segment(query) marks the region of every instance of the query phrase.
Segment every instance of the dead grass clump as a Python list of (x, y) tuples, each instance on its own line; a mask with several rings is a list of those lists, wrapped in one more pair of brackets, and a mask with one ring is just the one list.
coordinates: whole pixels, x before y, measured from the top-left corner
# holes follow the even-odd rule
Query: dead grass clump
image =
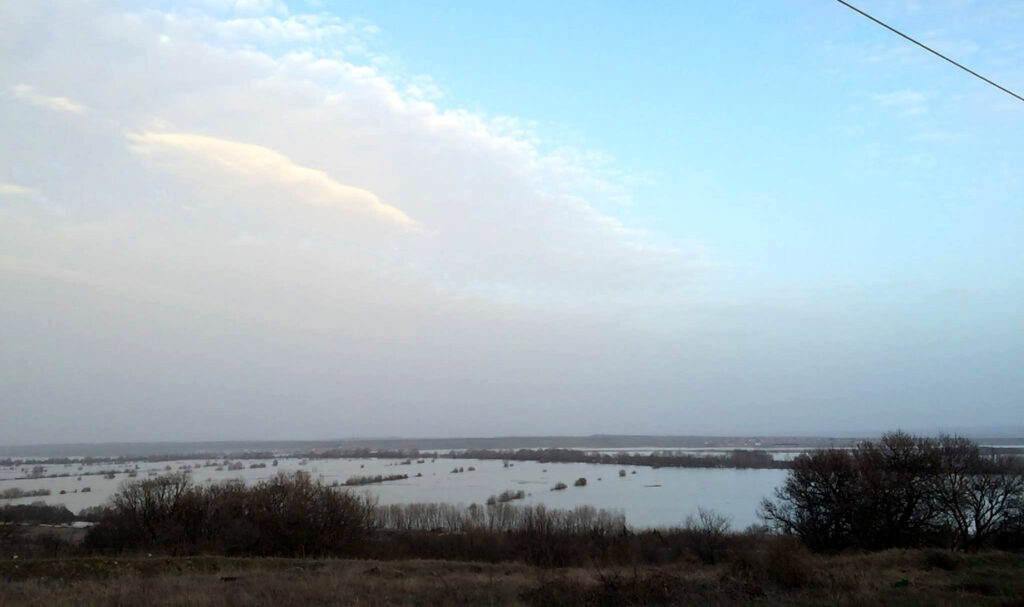
[(729, 568), (729, 575), (749, 583), (791, 591), (806, 588), (812, 584), (815, 568), (814, 558), (801, 543), (790, 538), (775, 538), (762, 550), (744, 550), (735, 554)]
[(924, 553), (924, 560), (927, 567), (941, 569), (947, 571), (953, 571), (960, 568), (963, 563), (963, 558), (958, 554), (948, 550), (930, 550)]

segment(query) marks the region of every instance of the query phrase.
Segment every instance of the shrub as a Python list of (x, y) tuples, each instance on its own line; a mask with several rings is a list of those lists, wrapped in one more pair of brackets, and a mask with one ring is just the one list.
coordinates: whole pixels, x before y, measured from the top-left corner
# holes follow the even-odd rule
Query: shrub
[(344, 485), (349, 486), (357, 486), (370, 484), (381, 483), (389, 481), (402, 480), (408, 479), (408, 475), (404, 474), (397, 474), (385, 476), (380, 475), (370, 476), (355, 476), (351, 477), (345, 481)]
[(505, 503), (520, 499), (524, 499), (526, 495), (524, 490), (506, 490), (496, 496), (490, 496), (487, 501), (487, 505), (493, 505), (496, 503)]
[(28, 497), (42, 497), (51, 495), (51, 490), (47, 489), (24, 490), (18, 487), (14, 487), (3, 490), (0, 494), (0, 499), (14, 499)]
[(558, 482), (552, 489), (552, 491), (556, 491), (563, 490), (567, 488), (566, 484), (562, 482)]
[(583, 477), (579, 477), (574, 483), (574, 486), (580, 487), (582, 486), (586, 486), (587, 484), (587, 479)]
[(692, 549), (701, 561), (707, 564), (713, 564), (719, 561), (726, 547), (732, 519), (710, 509), (699, 507), (696, 516), (691, 514), (686, 518), (685, 529), (689, 532), (692, 543)]
[(354, 553), (372, 526), (373, 503), (366, 498), (331, 488), (301, 472), (290, 474), (283, 473), (247, 488), (240, 480), (197, 487), (185, 473), (122, 484), (98, 522), (86, 534), (84, 546), (90, 552), (108, 553), (128, 550), (161, 549), (173, 554), (213, 550), (221, 553), (263, 556), (310, 556)]

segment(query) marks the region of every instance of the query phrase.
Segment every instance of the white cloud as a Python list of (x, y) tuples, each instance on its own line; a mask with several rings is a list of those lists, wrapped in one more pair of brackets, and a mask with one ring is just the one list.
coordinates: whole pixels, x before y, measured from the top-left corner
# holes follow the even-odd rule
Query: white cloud
[(0, 196), (23, 197), (33, 198), (39, 196), (39, 194), (35, 189), (14, 184), (4, 183), (0, 183)]
[[(45, 74), (47, 88), (94, 101), (87, 120), (55, 130), (41, 114), (11, 115), (12, 138), (34, 142), (28, 149), (0, 148), (0, 159), (48, 189), (49, 197), (74, 219), (101, 222), (143, 215), (158, 235), (183, 222), (213, 234), (278, 242), (283, 255), (297, 247), (345, 250), (349, 260), (399, 280), (421, 281), (455, 293), (474, 293), (521, 302), (596, 300), (612, 305), (672, 301), (683, 295), (706, 268), (703, 248), (662, 241), (596, 209), (620, 207), (629, 197), (628, 179), (618, 175), (607, 156), (561, 148), (545, 151), (535, 126), (507, 116), (492, 117), (439, 106), (429, 78), (402, 79), (373, 64), (359, 64), (334, 52), (365, 36), (366, 24), (351, 24), (327, 15), (219, 17), (201, 10), (125, 12), (61, 5), (68, 18), (55, 21), (51, 48), (19, 48), (10, 61), (12, 77), (27, 81), (30, 74)], [(32, 23), (42, 19), (46, 6), (6, 5), (11, 22)], [(413, 227), (400, 238), (381, 227)], [(117, 72), (106, 69), (113, 58), (120, 58)], [(75, 56), (76, 70), (66, 70), (68, 56)]]
[[(369, 33), (329, 17), (256, 15), (218, 17), (194, 8), (177, 12), (119, 10), (116, 5), (0, 3), (0, 22), (47, 24), (48, 44), (12, 46), (5, 63), (11, 82), (38, 83), (0, 98), (0, 166), (4, 166), (0, 230), (0, 329), (19, 350), (0, 347), (0, 381), (10, 402), (57, 403), (66, 410), (98, 402), (91, 440), (145, 424), (179, 435), (190, 431), (177, 423), (193, 405), (247, 420), (235, 433), (330, 434), (323, 421), (343, 418), (359, 433), (494, 433), (511, 422), (499, 410), (515, 407), (530, 421), (564, 404), (564, 422), (606, 392), (647, 384), (647, 365), (630, 363), (632, 352), (651, 346), (648, 332), (692, 322), (673, 307), (704, 274), (703, 250), (661, 240), (597, 209), (618, 207), (630, 194), (602, 156), (544, 147), (534, 125), (443, 106), (430, 79), (396, 77), (373, 58), (361, 63), (347, 50)], [(48, 212), (46, 205), (11, 203), (40, 191), (61, 213)], [(73, 122), (33, 108), (42, 99), (49, 108), (80, 112)], [(23, 434), (32, 421), (23, 419), (0, 440)], [(425, 403), (432, 403), (431, 420), (417, 421)], [(55, 105), (40, 90), (69, 95)], [(211, 422), (211, 433), (230, 431)], [(36, 376), (61, 377), (34, 384)]]
[(369, 212), (383, 219), (405, 226), (414, 226), (414, 221), (400, 210), (384, 203), (372, 192), (340, 183), (322, 171), (299, 165), (280, 153), (262, 146), (190, 133), (143, 132), (127, 134), (132, 150), (139, 154), (162, 159), (166, 163), (173, 163), (178, 170), (189, 171), (190, 162), (198, 161), (205, 164), (212, 164), (230, 174), (226, 178), (237, 177), (261, 188), (278, 186), (287, 188), (288, 201), (302, 204), (336, 206), (348, 211)]
[(57, 111), (78, 114), (83, 114), (86, 110), (85, 106), (66, 97), (56, 96), (48, 96), (41, 93), (33, 86), (25, 84), (19, 84), (10, 88), (10, 94), (17, 98), (41, 107), (45, 107)]

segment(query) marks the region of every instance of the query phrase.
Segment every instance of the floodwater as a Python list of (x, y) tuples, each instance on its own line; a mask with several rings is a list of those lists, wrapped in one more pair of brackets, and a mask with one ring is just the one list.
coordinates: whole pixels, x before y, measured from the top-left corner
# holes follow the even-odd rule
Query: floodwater
[[(46, 475), (70, 474), (66, 477), (24, 478), (32, 466), (0, 468), (0, 492), (15, 487), (23, 490), (50, 489), (50, 496), (0, 500), (0, 505), (39, 502), (65, 505), (74, 512), (105, 503), (122, 482), (147, 478), (191, 465), (194, 482), (205, 483), (240, 478), (249, 483), (268, 478), (280, 471), (304, 470), (328, 483), (343, 483), (351, 476), (407, 474), (409, 479), (357, 487), (352, 489), (376, 497), (381, 504), (439, 502), (468, 505), (472, 503), (484, 504), (488, 497), (506, 490), (525, 490), (527, 497), (514, 503), (542, 503), (550, 507), (565, 508), (584, 505), (624, 511), (628, 523), (636, 527), (678, 526), (701, 505), (730, 517), (736, 530), (758, 522), (755, 512), (762, 497), (770, 497), (785, 478), (787, 470), (749, 470), (706, 468), (658, 468), (571, 463), (510, 462), (506, 468), (500, 460), (453, 459), (443, 458), (404, 465), (394, 459), (340, 459), (304, 461), (282, 457), (274, 468), (271, 460), (242, 460), (243, 470), (217, 470), (223, 460), (209, 467), (210, 460), (83, 465), (46, 465)], [(116, 468), (118, 472), (112, 480), (97, 472)], [(562, 491), (550, 490), (559, 481), (569, 486)], [(577, 487), (573, 483), (579, 478), (587, 478), (587, 486)], [(122, 471), (137, 467), (134, 479)], [(262, 462), (267, 468), (249, 468)], [(618, 470), (626, 470), (626, 476), (620, 478)], [(465, 471), (452, 473), (457, 467)]]

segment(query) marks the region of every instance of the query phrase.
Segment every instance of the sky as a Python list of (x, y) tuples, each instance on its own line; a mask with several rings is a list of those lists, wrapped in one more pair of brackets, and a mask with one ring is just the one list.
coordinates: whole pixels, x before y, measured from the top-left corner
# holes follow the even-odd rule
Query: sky
[[(39, 2), (0, 4), (0, 444), (120, 441), (301, 439), (583, 434), (859, 435), (899, 428), (915, 431), (1024, 432), (1024, 144), (1024, 104), (834, 2), (457, 2), (225, 0)], [(1024, 91), (1024, 3), (941, 0), (930, 2), (862, 0), (858, 6), (1012, 90)]]

